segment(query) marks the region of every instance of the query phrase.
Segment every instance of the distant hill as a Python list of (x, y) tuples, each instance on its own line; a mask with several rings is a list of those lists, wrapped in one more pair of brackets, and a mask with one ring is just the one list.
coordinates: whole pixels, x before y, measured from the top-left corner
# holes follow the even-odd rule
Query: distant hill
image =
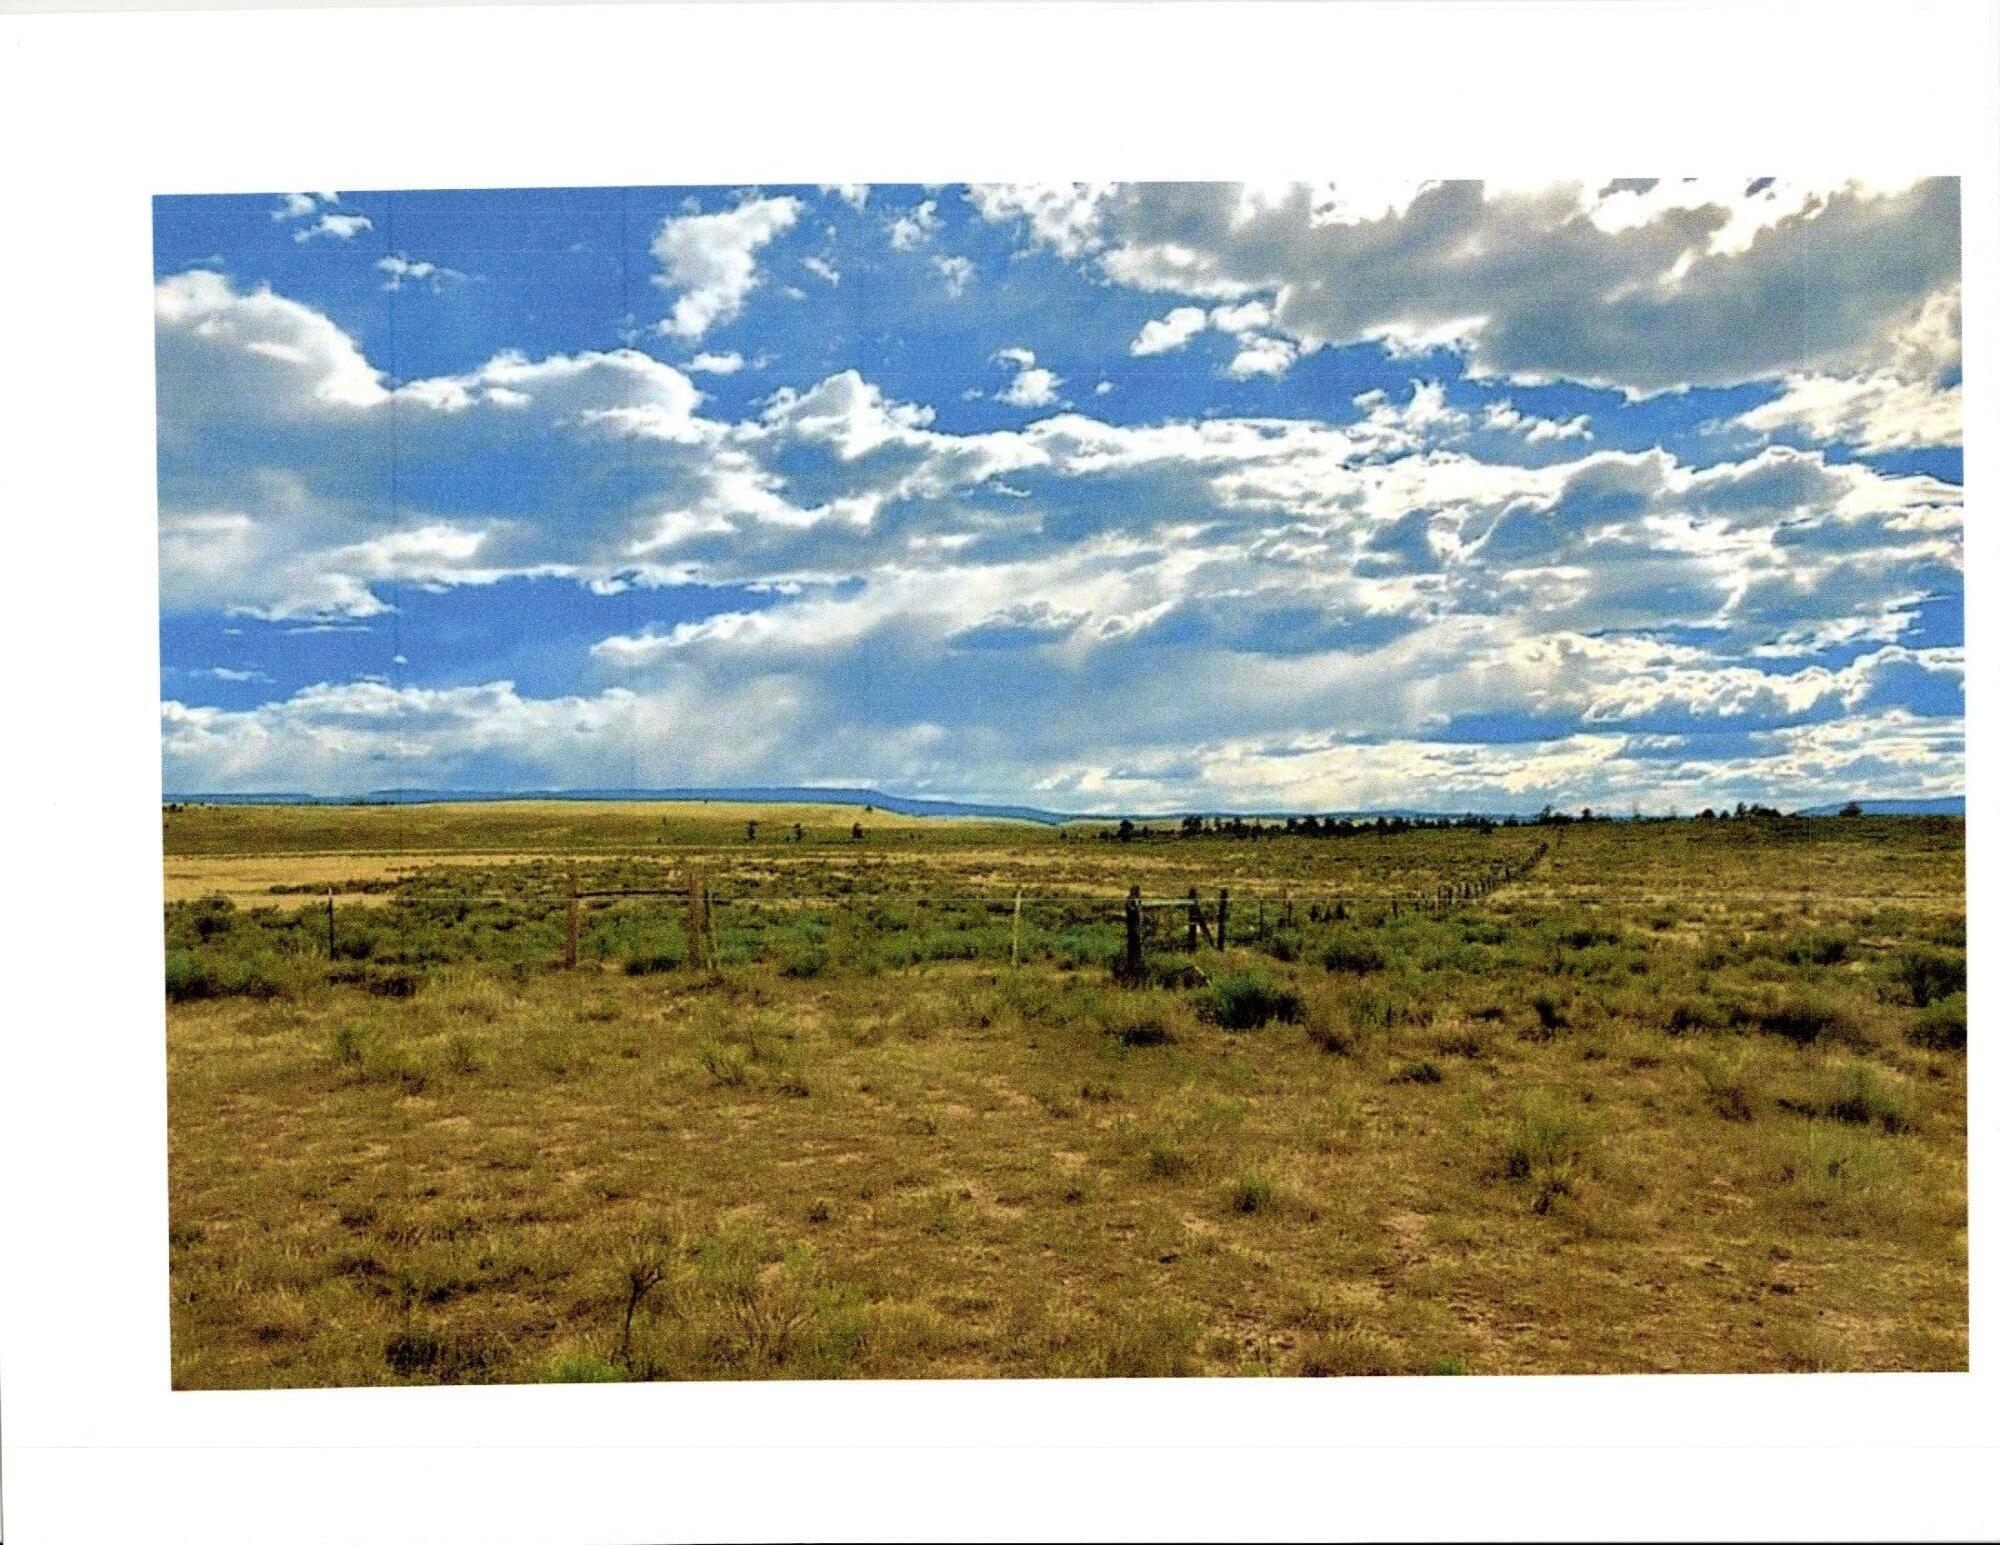
[(418, 789), (385, 789), (357, 795), (318, 795), (290, 792), (205, 793), (167, 794), (168, 802), (207, 804), (290, 804), (313, 805), (472, 803), (533, 800), (589, 802), (693, 802), (870, 806), (901, 815), (1023, 820), (1053, 825), (1087, 817), (1023, 806), (981, 804), (890, 795), (869, 789), (778, 787), (473, 791)]
[[(1962, 816), (1966, 813), (1963, 795), (1926, 799), (1863, 799), (1858, 801), (1863, 813), (1878, 815), (1945, 815)], [(1847, 802), (1838, 802), (1801, 809), (1798, 814), (1813, 816), (1836, 816), (1844, 809)]]
[[(662, 802), (781, 803), (871, 806), (900, 815), (1022, 820), (1051, 826), (1080, 821), (1114, 821), (1124, 817), (1143, 823), (1177, 822), (1186, 814), (1274, 822), (1309, 811), (1177, 811), (1143, 814), (1128, 811), (1060, 812), (1022, 805), (977, 803), (893, 795), (870, 789), (784, 786), (768, 787), (474, 791), (422, 789), (384, 789), (357, 795), (316, 795), (293, 792), (167, 793), (167, 802), (210, 804), (288, 804), (321, 805), (462, 803), (533, 800)], [(1865, 813), (1901, 815), (1964, 815), (1963, 796), (1928, 799), (1860, 800)], [(1319, 817), (1369, 821), (1381, 817), (1413, 819), (1455, 818), (1470, 813), (1505, 819), (1507, 811), (1472, 812), (1391, 808), (1310, 811)], [(1798, 815), (1837, 816), (1845, 801), (1800, 809)], [(1512, 812), (1518, 819), (1531, 820), (1534, 812)]]

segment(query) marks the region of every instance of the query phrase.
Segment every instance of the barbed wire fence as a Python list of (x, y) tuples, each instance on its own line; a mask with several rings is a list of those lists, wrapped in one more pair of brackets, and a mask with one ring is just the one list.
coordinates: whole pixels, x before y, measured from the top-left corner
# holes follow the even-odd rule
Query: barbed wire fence
[[(1122, 947), (1113, 964), (1117, 973), (1135, 981), (1145, 977), (1147, 953), (1164, 949), (1194, 954), (1203, 947), (1226, 952), (1232, 943), (1260, 945), (1305, 923), (1381, 926), (1407, 916), (1440, 917), (1530, 876), (1551, 853), (1549, 841), (1527, 852), (1493, 860), (1430, 887), (1341, 890), (1322, 885), (1220, 885), (1210, 894), (1191, 884), (1184, 895), (1148, 895), (1137, 882), (1121, 897), (1114, 889), (947, 891), (888, 889), (769, 894), (717, 891), (700, 865), (686, 864), (657, 884), (587, 884), (578, 863), (566, 862), (560, 889), (389, 890), (388, 906), (416, 908), (491, 905), (518, 908), (545, 920), (559, 907), (562, 917), (560, 967), (578, 969), (586, 911), (628, 902), (656, 902), (678, 915), (687, 969), (712, 974), (724, 961), (715, 913), (768, 909), (844, 918), (851, 929), (903, 930), (920, 921), (874, 917), (884, 907), (982, 914), (1007, 920), (1005, 956), (1014, 968), (1022, 961), (1023, 928), (1035, 908), (1064, 926), (1123, 923)], [(324, 892), (327, 959), (330, 965), (339, 955), (337, 887)]]

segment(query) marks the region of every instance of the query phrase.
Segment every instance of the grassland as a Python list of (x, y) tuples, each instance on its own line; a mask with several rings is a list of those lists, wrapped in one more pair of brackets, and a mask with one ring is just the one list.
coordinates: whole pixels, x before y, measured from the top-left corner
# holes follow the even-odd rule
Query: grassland
[[(173, 1374), (179, 1388), (567, 1379), (1962, 1369), (1967, 1356), (1963, 822), (1888, 818), (1647, 823), (1330, 838), (1104, 840), (1089, 832), (832, 809), (554, 805), (184, 809), (165, 817)], [(1120, 897), (1137, 882), (1149, 898), (1233, 889), (1229, 949), (1186, 952), (1180, 913), (1150, 913), (1147, 981), (1119, 983)], [(577, 970), (559, 969), (570, 867), (588, 889), (639, 889), (701, 869), (716, 898), (717, 969), (688, 970), (680, 901), (608, 896), (584, 904)], [(1521, 878), (1438, 914), (1397, 903), (1506, 864)], [(330, 955), (324, 891), (338, 892)]]

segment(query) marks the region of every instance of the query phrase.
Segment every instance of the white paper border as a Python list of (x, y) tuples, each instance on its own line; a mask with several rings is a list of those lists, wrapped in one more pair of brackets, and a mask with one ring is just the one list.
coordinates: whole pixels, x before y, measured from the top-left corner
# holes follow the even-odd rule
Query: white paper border
[[(546, 1540), (929, 1537), (1623, 1537), (2000, 1533), (1988, 1468), (1996, 1450), (1992, 1056), (1973, 1057), (1974, 1371), (1965, 1376), (728, 1385), (176, 1395), (168, 1392), (149, 198), (155, 193), (292, 189), (1124, 177), (1322, 177), (1349, 167), (1427, 175), (1956, 172), (1964, 178), (1970, 655), (1988, 658), (1982, 494), (1995, 475), (1995, 281), (2000, 275), (1996, 12), (1986, 5), (1431, 4), (626, 6), (0, 18), (0, 506), (5, 522), (17, 750), (8, 759), (12, 986), (0, 1085), (0, 1170), (7, 1191), (0, 1275), (0, 1477), (11, 1538)], [(1973, 956), (1994, 942), (1982, 671), (1970, 675)]]

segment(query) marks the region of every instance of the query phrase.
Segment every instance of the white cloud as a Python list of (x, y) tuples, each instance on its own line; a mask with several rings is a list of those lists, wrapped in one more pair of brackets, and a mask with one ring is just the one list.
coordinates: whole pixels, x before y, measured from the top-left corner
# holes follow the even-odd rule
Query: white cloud
[(1286, 373), (1297, 358), (1297, 349), (1285, 340), (1264, 336), (1250, 335), (1243, 338), (1238, 351), (1226, 368), (1226, 372), (1232, 379), (1245, 380), (1256, 376), (1279, 377)]
[[(1484, 463), (1466, 450), (1475, 419), (1525, 437), (1544, 421), (1502, 402), (1469, 413), (1434, 379), (1358, 398), (1352, 422), (1234, 417), (1121, 425), (1063, 410), (1011, 429), (960, 435), (851, 370), (775, 391), (745, 420), (710, 419), (690, 374), (632, 349), (533, 358), (505, 352), (468, 371), (392, 385), (348, 333), (312, 307), (198, 271), (159, 284), (162, 605), (167, 611), (240, 610), (304, 627), (381, 625), (395, 584), (477, 584), (541, 574), (611, 593), (657, 584), (750, 586), (764, 595), (670, 627), (606, 629), (585, 668), (610, 688), (538, 700), (499, 683), (410, 695), (377, 683), (330, 684), (244, 713), (172, 705), (164, 728), (175, 787), (448, 782), (485, 755), (554, 783), (625, 782), (629, 757), (688, 769), (686, 781), (751, 782), (843, 777), (1007, 795), (1038, 783), (1052, 802), (1346, 804), (1415, 776), (1447, 803), (1578, 802), (1741, 790), (1908, 792), (1952, 780), (1961, 726), (1904, 715), (1963, 676), (1962, 652), (1923, 647), (1913, 622), (1927, 595), (1951, 592), (1962, 562), (1962, 490), (1782, 446), (1702, 467), (1663, 451), (1590, 451), (1580, 433), (1550, 433), (1548, 465)], [(1050, 408), (1062, 384), (1029, 348), (999, 353), (1016, 405)], [(1492, 713), (1525, 716), (1539, 738), (1501, 746), (1462, 743), (1441, 727)], [(462, 508), (463, 467), (513, 457), (476, 512)], [(1876, 725), (1875, 747), (1825, 729), (1827, 716)], [(727, 715), (733, 735), (675, 747)], [(393, 403), (397, 487), (386, 481)]]
[(294, 233), (293, 241), (302, 243), (323, 236), (345, 241), (351, 240), (361, 232), (372, 229), (374, 224), (366, 215), (322, 213), (314, 225)]
[(948, 294), (956, 297), (962, 295), (974, 274), (974, 266), (970, 259), (959, 255), (939, 255), (932, 258), (932, 266), (943, 276)]
[(809, 256), (802, 260), (802, 266), (830, 285), (839, 285), (841, 276), (839, 270), (829, 261), (815, 256)]
[(690, 359), (684, 367), (689, 372), (725, 375), (737, 373), (745, 367), (746, 361), (740, 353), (729, 351), (725, 352), (702, 352)]
[(1273, 320), (1270, 308), (1261, 301), (1251, 301), (1236, 305), (1224, 305), (1213, 308), (1207, 315), (1207, 319), (1217, 330), (1239, 334), (1270, 326)]
[(1941, 387), (1929, 381), (1908, 380), (1886, 371), (1851, 377), (1813, 375), (1788, 377), (1779, 396), (1741, 415), (1735, 422), (1762, 435), (1793, 429), (1819, 441), (1848, 443), (1863, 453), (1928, 446), (1955, 446), (1962, 443), (1963, 403), (1960, 385)]
[(801, 206), (796, 197), (746, 198), (734, 208), (720, 213), (687, 215), (666, 219), (652, 242), (652, 253), (662, 269), (653, 282), (665, 289), (681, 291), (670, 315), (658, 325), (662, 334), (696, 340), (715, 326), (739, 316), (746, 298), (759, 282), (755, 254), (796, 222)]
[(897, 250), (912, 251), (928, 243), (940, 227), (936, 200), (925, 200), (895, 219), (890, 225), (890, 242)]
[(1100, 243), (1099, 228), (1104, 201), (1117, 192), (1117, 184), (972, 184), (964, 195), (988, 221), (1024, 221), (1034, 241), (1051, 247), (1070, 259), (1095, 249)]
[(397, 291), (407, 283), (427, 284), (435, 292), (440, 291), (447, 283), (464, 282), (470, 277), (461, 271), (426, 260), (414, 260), (401, 253), (386, 255), (376, 261), (375, 267), (388, 276), (381, 288), (388, 291)]
[(1107, 277), (1135, 288), (1270, 308), (1269, 332), (1302, 349), (1371, 340), (1404, 352), (1444, 346), (1464, 350), (1471, 373), (1536, 380), (1560, 377), (1641, 392), (1881, 367), (1958, 281), (1958, 183), (1938, 178), (1902, 186), (1800, 185), (1766, 180), (1733, 182), (1559, 183), (1537, 188), (1443, 181), (1358, 189), (1298, 187), (1244, 191), (1227, 185), (1137, 184), (1069, 196), (1062, 220), (1016, 190), (973, 191), (972, 202), (987, 219), (1026, 223), (1030, 241), (1094, 262)]
[(283, 222), (310, 217), (323, 206), (338, 205), (341, 196), (336, 192), (294, 192), (282, 195), (280, 203), (271, 213), (272, 221)]
[(850, 183), (848, 184), (818, 184), (818, 191), (823, 195), (837, 195), (854, 208), (859, 209), (865, 208), (870, 194), (870, 185), (863, 183)]
[(1135, 356), (1145, 356), (1171, 351), (1182, 347), (1193, 337), (1204, 330), (1208, 323), (1208, 313), (1201, 307), (1187, 306), (1173, 309), (1163, 317), (1147, 321), (1130, 345), (1130, 353)]
[(997, 400), (1015, 406), (1032, 408), (1050, 405), (1057, 400), (1062, 378), (1050, 369), (1037, 365), (1035, 353), (1024, 348), (1010, 347), (997, 351), (994, 361), (1014, 366), (1015, 375), (1006, 388), (997, 394)]
[(1565, 439), (1593, 439), (1589, 414), (1580, 414), (1564, 419), (1552, 419), (1521, 411), (1509, 399), (1486, 404), (1482, 417), (1482, 427), (1488, 430), (1519, 434), (1530, 444)]

